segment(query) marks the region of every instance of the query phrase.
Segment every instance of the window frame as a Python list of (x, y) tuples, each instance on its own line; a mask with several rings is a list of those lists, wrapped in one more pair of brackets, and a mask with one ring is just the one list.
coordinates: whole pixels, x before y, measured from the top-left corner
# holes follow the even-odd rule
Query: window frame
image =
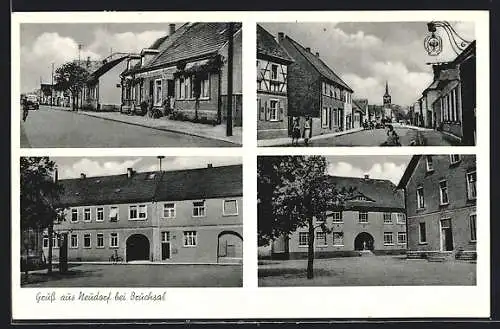
[[(343, 223), (343, 212), (341, 211), (335, 211), (331, 213), (332, 221), (332, 223)], [(336, 218), (336, 214), (338, 214), (338, 219)]]
[[(396, 213), (396, 223), (399, 224), (406, 224), (406, 215), (403, 213)], [(402, 221), (401, 219), (402, 217)]]
[[(397, 232), (397, 241), (396, 241), (398, 245), (406, 245), (407, 243), (407, 236), (406, 232)], [(400, 242), (400, 236), (404, 236), (404, 242)]]
[[(417, 205), (416, 209), (425, 209), (425, 199), (424, 190), (423, 186), (420, 186), (416, 188)], [(421, 198), (419, 194), (419, 191), (422, 191), (421, 196)], [(420, 198), (422, 202), (420, 204)]]
[[(393, 224), (392, 215), (392, 213), (390, 212), (384, 212), (383, 215), (383, 223), (386, 224)], [(389, 221), (386, 221), (387, 216), (388, 214), (388, 217)]]
[[(419, 244), (427, 244), (427, 236), (426, 223), (424, 222), (419, 222), (418, 235), (419, 233)], [(423, 231), (424, 235), (422, 235), (422, 229), (423, 227)], [(423, 237), (424, 239), (421, 238)]]
[[(96, 222), (103, 222), (104, 220), (104, 207), (97, 207), (96, 210)], [(102, 215), (102, 219), (99, 219), (99, 214), (101, 214)]]
[[(460, 154), (450, 154), (450, 165), (453, 165), (459, 163), (461, 160), (461, 158)], [(453, 157), (455, 156), (459, 158), (455, 161), (454, 161)]]
[[(395, 245), (394, 242), (394, 232), (383, 232), (383, 245), (386, 246), (391, 246)], [(389, 236), (390, 236), (390, 242), (386, 242), (386, 237)]]
[[(175, 219), (176, 217), (176, 203), (174, 202), (164, 202), (163, 205), (162, 214), (162, 218), (165, 219)], [(169, 212), (169, 216), (165, 216), (165, 210), (168, 209), (169, 209), (168, 214)], [(172, 208), (168, 208), (165, 206), (172, 204), (173, 206)], [(172, 214), (173, 211), (173, 216), (171, 216)]]
[[(358, 214), (358, 223), (368, 223), (368, 212), (366, 211), (359, 211)], [(366, 220), (361, 221), (362, 217), (362, 214), (366, 214)]]
[[(269, 115), (269, 121), (274, 122), (280, 121), (279, 116), (279, 100), (277, 99), (269, 99), (269, 109), (268, 107)], [(274, 109), (271, 105), (274, 103), (276, 106)], [(273, 119), (273, 115), (274, 113), (274, 117)]]
[[(160, 234), (160, 242), (163, 243), (170, 243), (171, 241), (171, 237), (170, 235), (171, 231), (161, 231)], [(166, 238), (168, 239), (164, 239), (164, 236), (168, 237)]]
[(323, 128), (327, 128), (329, 125), (328, 119), (329, 117), (329, 108), (325, 106), (322, 107), (321, 123), (321, 127)]
[[(83, 247), (84, 249), (88, 249), (92, 248), (92, 240), (91, 236), (92, 237), (91, 233), (84, 233), (83, 236)], [(86, 246), (86, 239), (87, 235), (89, 239), (88, 242), (89, 240), (89, 244), (90, 245)]]
[[(96, 233), (96, 248), (102, 249), (100, 248), (105, 248), (104, 233), (98, 232), (100, 233)], [(99, 237), (102, 237), (102, 245), (99, 244)]]
[[(109, 248), (119, 248), (119, 233), (117, 232), (109, 232)], [(116, 235), (116, 245), (113, 245), (113, 235)]]
[[(299, 232), (298, 237), (298, 247), (308, 247), (309, 245), (309, 233), (307, 232)], [(307, 244), (303, 244), (304, 240), (300, 238), (305, 236), (305, 242), (307, 242)]]
[[(238, 200), (236, 199), (224, 199), (226, 200), (222, 200), (222, 204), (223, 216), (238, 216), (239, 214)], [(225, 206), (226, 202), (231, 202), (229, 201), (234, 201), (236, 206), (236, 212), (234, 213), (226, 213), (225, 210)]]
[[(90, 207), (84, 207), (83, 210), (83, 222), (91, 222), (92, 220), (92, 212)], [(88, 209), (88, 220), (86, 219), (87, 211)]]
[(426, 168), (426, 172), (433, 172), (434, 170), (433, 164), (433, 160), (431, 155), (427, 155), (426, 157), (425, 155)]
[[(78, 241), (79, 240), (78, 238), (78, 234), (74, 233), (71, 233), (70, 235), (70, 239), (68, 248), (73, 249), (77, 249), (78, 247), (78, 243), (79, 245)], [(76, 240), (76, 245), (73, 245), (73, 237), (76, 237), (75, 242)]]
[[(183, 247), (197, 247), (197, 231), (183, 231)], [(190, 242), (194, 241), (194, 244), (186, 244), (187, 241)], [(188, 239), (188, 240), (186, 240), (186, 236)], [(189, 240), (190, 238), (192, 239), (191, 241)], [(191, 237), (189, 237), (190, 235)]]
[[(316, 231), (315, 234), (315, 245), (318, 247), (327, 247), (328, 245), (327, 240), (327, 236), (326, 232), (322, 231)], [(319, 244), (320, 239), (319, 237), (320, 235), (324, 237), (320, 238), (322, 239), (324, 243), (323, 244)]]
[[(210, 73), (208, 73), (206, 79), (200, 79), (200, 94), (199, 99), (202, 100), (209, 100), (210, 98), (210, 84), (211, 86), (210, 79)], [(207, 91), (207, 95), (205, 97), (204, 93), (205, 89)], [(205, 86), (206, 83), (209, 86), (205, 88), (204, 88)]]
[[(439, 188), (440, 204), (441, 206), (450, 204), (449, 203), (449, 196), (448, 191), (447, 180), (440, 180), (439, 183)], [(446, 198), (446, 200), (443, 199)], [(442, 202), (445, 201), (447, 202)], [(444, 186), (443, 184), (444, 182)]]
[[(120, 218), (119, 213), (119, 206), (116, 206), (110, 205), (109, 208), (108, 218), (110, 222), (118, 222)], [(112, 215), (112, 209), (116, 209), (116, 220), (112, 220), (111, 213)]]
[[(79, 220), (79, 209), (77, 208), (71, 208), (71, 213), (70, 222), (73, 223), (77, 223)], [(73, 216), (76, 212), (76, 220), (73, 220)]]
[[(153, 102), (154, 106), (160, 106), (162, 105), (163, 97), (163, 83), (161, 78), (154, 80), (154, 87)], [(160, 92), (159, 93), (160, 96), (158, 96), (158, 88)], [(159, 85), (158, 83), (159, 81)]]
[[(477, 216), (476, 212), (474, 212), (469, 214), (469, 233), (470, 231), (469, 238), (470, 242), (477, 242)], [(472, 223), (473, 223), (474, 228), (473, 230)], [(472, 218), (474, 218), (473, 222), (472, 219)]]
[[(342, 231), (336, 231), (332, 232), (332, 242), (334, 247), (343, 247), (344, 245), (344, 235)], [(338, 234), (340, 235), (342, 244), (336, 244), (335, 241), (335, 235)]]
[[(469, 200), (476, 200), (477, 198), (477, 175), (475, 169), (474, 171), (468, 172), (466, 174), (466, 180), (467, 198)], [(475, 194), (472, 198), (471, 195), (471, 183), (469, 177), (471, 176), (474, 175), (475, 177), (473, 183), (474, 181), (474, 192)]]
[[(207, 209), (207, 207), (206, 200), (201, 200), (197, 201), (193, 201), (192, 203), (192, 207), (193, 206), (191, 214), (193, 218), (201, 218), (206, 217)], [(203, 215), (195, 215), (194, 212), (195, 209), (203, 209)], [(195, 202), (196, 204), (198, 202), (203, 202), (203, 207), (199, 206), (195, 206)], [(198, 212), (199, 214), (199, 211)]]

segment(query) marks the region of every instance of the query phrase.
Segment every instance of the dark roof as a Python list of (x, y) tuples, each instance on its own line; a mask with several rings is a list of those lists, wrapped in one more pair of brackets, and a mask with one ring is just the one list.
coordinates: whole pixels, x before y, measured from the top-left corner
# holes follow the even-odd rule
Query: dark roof
[(421, 155), (413, 155), (409, 163), (406, 168), (404, 173), (397, 186), (398, 189), (404, 189), (406, 186), (420, 159)]
[(374, 201), (348, 201), (346, 207), (349, 208), (370, 208), (404, 210), (404, 200), (402, 191), (397, 190), (395, 185), (389, 180), (378, 179), (336, 176), (330, 176), (330, 181), (339, 188), (354, 188), (354, 195), (363, 195), (368, 199)]
[(231, 166), (226, 166), (188, 170), (165, 172), (158, 187), (156, 195), (157, 200), (173, 201), (178, 200), (188, 200), (223, 197), (238, 196), (243, 196), (242, 173), (242, 165), (233, 165)]
[(323, 77), (339, 85), (352, 92), (354, 92), (334, 71), (317, 56), (304, 48), (304, 47), (294, 40), (287, 36), (286, 35), (285, 40), (288, 40), (291, 45), (318, 71)]
[(257, 24), (257, 54), (260, 54), (278, 59), (282, 61), (289, 62), (293, 62), (293, 60), (283, 47), (282, 48), (279, 44), (271, 34), (261, 26)]
[(353, 101), (352, 104), (352, 109), (355, 111), (362, 113), (364, 113), (364, 112), (363, 108), (359, 105), (358, 104), (356, 101)]
[[(225, 45), (227, 41), (227, 37), (225, 32), (227, 27), (227, 23), (195, 23), (188, 26), (186, 31), (175, 40), (170, 46), (166, 48), (155, 58), (151, 62), (147, 67), (156, 67), (168, 64), (172, 64), (186, 59), (200, 57), (207, 55), (214, 54), (219, 51), (221, 47)], [(234, 30), (234, 34), (241, 29), (241, 23), (235, 23)]]
[(126, 58), (127, 58), (127, 56), (123, 56), (116, 59), (106, 62), (95, 71), (90, 74), (87, 80), (89, 82), (95, 81), (101, 76), (110, 70)]
[(242, 165), (170, 171), (134, 173), (130, 179), (127, 174), (59, 180), (64, 189), (59, 203), (62, 207), (92, 205), (118, 204), (123, 203), (146, 202), (155, 200), (162, 201), (189, 200), (195, 199), (237, 196), (242, 196)]

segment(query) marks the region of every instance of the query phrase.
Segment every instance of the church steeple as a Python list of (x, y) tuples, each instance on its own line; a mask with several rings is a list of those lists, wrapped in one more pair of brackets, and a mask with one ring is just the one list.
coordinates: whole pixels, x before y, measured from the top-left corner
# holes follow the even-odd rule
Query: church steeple
[(388, 81), (386, 81), (385, 89), (385, 93), (383, 97), (383, 103), (385, 107), (390, 107), (391, 103), (392, 103), (391, 96), (389, 93), (388, 86)]
[(388, 86), (388, 81), (386, 81), (385, 92), (384, 96), (391, 96), (389, 95)]

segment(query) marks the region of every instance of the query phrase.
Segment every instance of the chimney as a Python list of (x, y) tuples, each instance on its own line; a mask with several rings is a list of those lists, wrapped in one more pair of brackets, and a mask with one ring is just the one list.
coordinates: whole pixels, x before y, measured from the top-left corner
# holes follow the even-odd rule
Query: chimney
[(212, 168), (213, 167), (212, 163), (209, 163), (207, 166), (207, 168)]
[(278, 32), (278, 42), (282, 42), (284, 39), (284, 32)]
[(169, 24), (169, 36), (173, 35), (175, 31), (175, 24)]
[(306, 47), (306, 51), (310, 53), (311, 52), (311, 48), (310, 47)]
[(86, 177), (85, 173), (81, 173), (80, 176), (81, 179), (85, 179)]
[(364, 177), (364, 179), (368, 180), (369, 178), (369, 174), (365, 174)]
[(317, 52), (315, 53), (316, 57), (320, 58), (318, 57), (320, 57), (319, 52)]
[(131, 178), (133, 174), (133, 168), (127, 168), (127, 178)]

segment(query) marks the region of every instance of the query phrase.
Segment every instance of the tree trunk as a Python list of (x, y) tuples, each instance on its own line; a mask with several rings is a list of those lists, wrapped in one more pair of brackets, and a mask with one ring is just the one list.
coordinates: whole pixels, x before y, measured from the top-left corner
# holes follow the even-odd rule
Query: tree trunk
[(307, 275), (307, 279), (312, 279), (314, 276), (314, 270), (313, 266), (314, 258), (314, 229), (313, 222), (312, 218), (308, 218), (308, 256)]
[(53, 240), (52, 238), (53, 234), (53, 226), (52, 224), (48, 226), (48, 240), (49, 244), (48, 253), (48, 269), (47, 267), (48, 272), (46, 273), (51, 274), (52, 272), (52, 258)]

